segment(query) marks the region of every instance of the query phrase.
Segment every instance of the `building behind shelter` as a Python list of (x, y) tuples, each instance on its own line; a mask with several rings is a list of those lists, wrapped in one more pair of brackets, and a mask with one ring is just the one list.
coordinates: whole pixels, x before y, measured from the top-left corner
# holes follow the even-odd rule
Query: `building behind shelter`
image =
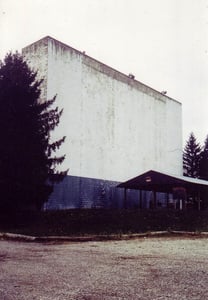
[[(56, 139), (66, 135), (66, 142), (61, 146), (60, 154), (67, 154), (61, 169), (69, 169), (69, 174), (62, 183), (55, 186), (55, 190), (44, 208), (49, 209), (100, 207), (123, 207), (123, 195), (121, 190), (116, 188), (117, 184), (151, 169), (159, 170), (177, 175), (182, 175), (182, 130), (181, 103), (153, 89), (138, 81), (131, 75), (126, 75), (96, 60), (81, 52), (50, 37), (46, 37), (24, 48), (22, 52), (26, 60), (33, 69), (38, 71), (39, 78), (43, 78), (41, 101), (52, 98), (57, 95), (56, 104), (64, 110), (61, 121), (52, 138)], [(133, 207), (139, 205), (138, 191), (130, 191), (129, 198)]]

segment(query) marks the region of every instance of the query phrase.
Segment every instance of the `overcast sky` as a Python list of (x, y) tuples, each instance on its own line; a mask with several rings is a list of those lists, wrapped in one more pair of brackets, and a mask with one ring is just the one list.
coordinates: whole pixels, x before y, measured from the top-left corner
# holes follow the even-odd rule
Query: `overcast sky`
[(169, 96), (181, 102), (183, 106), (183, 141), (187, 140), (189, 133), (193, 131), (199, 142), (203, 143), (208, 131), (208, 0), (58, 0), (0, 0), (0, 59), (4, 59), (6, 52), (19, 50), (45, 36), (49, 35), (101, 61), (126, 74), (133, 73), (138, 80), (159, 91), (166, 90)]

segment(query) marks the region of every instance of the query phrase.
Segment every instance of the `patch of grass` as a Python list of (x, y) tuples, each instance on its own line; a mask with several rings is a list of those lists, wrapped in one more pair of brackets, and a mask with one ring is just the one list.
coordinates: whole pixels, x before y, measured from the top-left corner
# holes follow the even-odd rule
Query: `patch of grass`
[(75, 209), (74, 210), (35, 212), (22, 213), (10, 215), (0, 215), (0, 231), (18, 233), (36, 236), (66, 236), (96, 234), (117, 234), (119, 235), (124, 234), (139, 233), (151, 231), (176, 230), (191, 231), (208, 231), (208, 211), (190, 211), (158, 210), (114, 210), (92, 209), (87, 209), (79, 210)]

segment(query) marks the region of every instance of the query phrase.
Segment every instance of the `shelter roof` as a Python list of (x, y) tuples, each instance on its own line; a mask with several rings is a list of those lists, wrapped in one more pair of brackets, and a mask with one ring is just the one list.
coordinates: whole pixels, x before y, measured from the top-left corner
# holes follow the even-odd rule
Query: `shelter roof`
[(204, 187), (208, 187), (208, 181), (184, 176), (171, 175), (166, 173), (159, 172), (154, 170), (150, 170), (138, 176), (120, 184), (117, 187), (128, 189), (143, 190), (153, 191), (160, 192), (172, 192), (174, 188), (179, 187), (183, 187), (190, 191), (197, 191), (203, 188)]

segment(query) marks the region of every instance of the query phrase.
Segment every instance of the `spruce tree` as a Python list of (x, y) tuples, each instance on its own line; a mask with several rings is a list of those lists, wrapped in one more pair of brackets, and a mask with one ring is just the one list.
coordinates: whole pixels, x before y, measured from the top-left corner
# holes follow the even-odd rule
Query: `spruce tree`
[[(208, 180), (208, 134), (207, 136), (204, 143), (203, 149), (201, 152), (201, 156), (199, 168), (199, 175), (200, 179), (207, 180)], [(208, 189), (205, 185), (201, 191), (201, 196), (203, 207), (204, 209), (208, 207)]]
[(63, 162), (65, 156), (55, 157), (54, 153), (61, 145), (64, 141), (65, 137), (55, 142), (51, 142), (51, 133), (59, 123), (62, 111), (56, 107), (54, 108), (55, 97), (43, 103), (40, 103), (41, 81), (37, 80), (37, 73), (31, 70), (20, 54), (16, 52), (15, 54), (10, 53), (5, 56), (4, 60), (0, 62), (0, 189), (1, 193), (0, 204), (0, 209), (15, 210), (31, 207), (40, 208), (48, 198), (53, 189), (53, 183), (63, 179), (67, 172), (57, 172), (55, 167)]
[(208, 180), (208, 134), (207, 136), (204, 143), (203, 149), (201, 153), (200, 166), (199, 170), (199, 174), (201, 179)]
[(197, 143), (197, 141), (193, 133), (193, 131), (190, 135), (188, 140), (185, 146), (183, 153), (183, 162), (184, 176), (192, 177), (197, 178), (199, 177), (199, 165), (201, 156), (201, 147), (199, 143)]

